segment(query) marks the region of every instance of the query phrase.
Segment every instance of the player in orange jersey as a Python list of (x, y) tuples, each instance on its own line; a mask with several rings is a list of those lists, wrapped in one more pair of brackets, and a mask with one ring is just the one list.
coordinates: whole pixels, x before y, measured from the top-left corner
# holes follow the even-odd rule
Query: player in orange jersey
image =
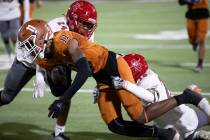
[(20, 11), (21, 15), (20, 20), (21, 25), (26, 22), (30, 20), (30, 18), (31, 20), (34, 14), (34, 12), (36, 8), (41, 6), (42, 5), (42, 1), (40, 0), (19, 0), (20, 6)]
[(179, 0), (179, 4), (182, 5), (187, 5), (188, 9), (186, 13), (187, 22), (186, 25), (187, 30), (189, 38), (189, 41), (193, 48), (193, 50), (198, 52), (198, 61), (196, 66), (195, 69), (196, 72), (201, 72), (203, 69), (203, 63), (205, 56), (205, 46), (206, 36), (208, 32), (208, 28), (209, 22), (208, 20), (209, 16), (208, 4), (208, 0)]
[[(0, 106), (10, 104), (20, 92), (21, 90), (32, 77), (36, 75), (36, 79), (34, 83), (34, 90), (33, 97), (35, 98), (44, 97), (44, 88), (45, 84), (43, 74), (42, 76), (43, 71), (35, 63), (27, 63), (31, 61), (26, 59), (25, 59), (21, 49), (17, 46), (17, 55), (8, 73), (4, 82), (4, 87), (0, 91)], [(56, 32), (62, 30), (70, 30), (76, 32), (83, 35), (89, 39), (89, 40), (93, 41), (94, 37), (94, 32), (97, 26), (97, 13), (96, 9), (93, 4), (87, 1), (83, 0), (77, 0), (72, 3), (68, 8), (66, 16), (57, 18), (52, 20), (48, 23), (53, 32)], [(50, 83), (51, 88), (51, 92), (57, 96), (62, 96), (64, 91), (66, 90), (71, 83), (71, 72), (70, 68), (65, 65), (63, 65), (56, 67), (58, 68), (53, 70), (53, 74), (58, 76), (46, 80)], [(64, 134), (68, 111), (66, 114), (63, 114), (65, 117), (60, 116), (57, 120), (54, 133), (52, 135), (52, 140), (69, 140)], [(58, 79), (57, 77), (63, 81), (68, 81), (67, 83), (61, 84), (64, 82), (53, 82), (52, 80)], [(63, 74), (64, 70), (68, 73)], [(19, 23), (18, 20), (17, 18), (17, 23)], [(66, 75), (62, 77), (59, 76)], [(18, 12), (18, 7), (17, 10)]]
[[(163, 101), (152, 104), (145, 108), (143, 106), (141, 101), (137, 97), (126, 90), (123, 89), (119, 90), (112, 88), (112, 76), (118, 76), (125, 80), (135, 83), (131, 70), (123, 57), (115, 53), (100, 45), (90, 42), (83, 36), (74, 32), (66, 31), (62, 31), (52, 34), (51, 30), (46, 22), (42, 20), (31, 20), (22, 26), (18, 34), (19, 47), (22, 49), (23, 58), (29, 59), (31, 63), (35, 62), (45, 69), (50, 72), (57, 66), (63, 64), (70, 64), (77, 72), (77, 73), (72, 83), (64, 93), (62, 98), (53, 102), (49, 108), (49, 117), (56, 118), (65, 112), (66, 104), (68, 104), (73, 96), (82, 86), (86, 81), (88, 77), (92, 75), (95, 79), (100, 93), (99, 95), (98, 102), (99, 108), (103, 119), (111, 131), (126, 135), (124, 130), (118, 126), (118, 122), (122, 121), (121, 106), (121, 102), (131, 119), (135, 121), (139, 124), (144, 124), (158, 117), (173, 108), (184, 103), (190, 103), (197, 106), (202, 99), (202, 97), (188, 89), (184, 90), (183, 94), (175, 96)], [(127, 126), (131, 126), (136, 123), (130, 121), (128, 125), (124, 120), (123, 124), (127, 124)], [(165, 137), (165, 139), (173, 139), (174, 134), (169, 138)], [(132, 131), (130, 135), (134, 135)]]

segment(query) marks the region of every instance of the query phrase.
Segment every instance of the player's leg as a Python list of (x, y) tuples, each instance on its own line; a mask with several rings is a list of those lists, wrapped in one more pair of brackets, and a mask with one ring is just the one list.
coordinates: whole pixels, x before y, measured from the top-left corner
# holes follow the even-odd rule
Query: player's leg
[(186, 26), (188, 35), (189, 41), (192, 46), (193, 50), (196, 51), (199, 44), (198, 43), (196, 39), (196, 37), (197, 25), (196, 20), (187, 19), (187, 21)]
[(36, 2), (35, 1), (37, 0), (30, 0), (29, 14), (30, 19), (32, 19), (32, 17), (33, 17), (36, 6)]
[(162, 129), (155, 126), (146, 126), (142, 124), (139, 124), (133, 121), (126, 121), (122, 119), (121, 108), (121, 104), (119, 99), (114, 90), (112, 89), (107, 85), (101, 83), (99, 84), (98, 85), (99, 91), (98, 104), (101, 115), (103, 119), (107, 125), (110, 131), (122, 135), (134, 137), (158, 137), (159, 139), (170, 140), (174, 137), (175, 133), (175, 131), (171, 129)]
[[(143, 124), (152, 120), (160, 116), (170, 110), (181, 104), (188, 103), (190, 103), (196, 105), (201, 101), (202, 97), (201, 97), (197, 94), (196, 94), (192, 91), (188, 89), (186, 89), (183, 93), (185, 94), (183, 94), (172, 97), (166, 100), (154, 103), (144, 108), (142, 104), (137, 97), (125, 90), (118, 90), (118, 95), (124, 107), (128, 113), (131, 118), (132, 119), (142, 124)], [(123, 80), (126, 80), (134, 83), (134, 79), (133, 79), (131, 71), (128, 65), (125, 60), (121, 57), (118, 57), (117, 62), (118, 69), (120, 76)]]
[(20, 18), (19, 19), (20, 25), (23, 25), (24, 21), (24, 9), (23, 0), (20, 0), (19, 10), (20, 12)]
[(17, 37), (18, 31), (20, 27), (20, 23), (18, 18), (11, 20), (9, 24), (10, 24), (9, 27), (10, 25), (9, 29), (10, 27), (10, 34), (11, 40), (14, 46), (15, 47), (16, 47), (17, 39)]
[(198, 24), (197, 35), (196, 39), (199, 45), (198, 52), (198, 59), (196, 69), (195, 67), (196, 72), (201, 72), (203, 68), (203, 63), (205, 56), (205, 42), (208, 30), (208, 19), (200, 19), (202, 20), (198, 20)]
[(11, 47), (12, 51), (11, 54), (9, 60), (10, 58), (10, 62), (13, 62), (14, 60), (15, 54), (14, 53), (16, 49), (17, 45), (17, 37), (18, 31), (20, 27), (20, 25), (19, 18), (18, 18), (11, 20), (9, 23), (9, 35), (13, 45), (13, 50)]
[(3, 89), (0, 93), (0, 105), (2, 105), (9, 104), (17, 95), (26, 83), (31, 79), (34, 74), (35, 76), (35, 69), (31, 69), (27, 67), (20, 62), (15, 59), (10, 69), (7, 74), (4, 84), (4, 88)]
[(9, 21), (0, 21), (0, 31), (2, 40), (7, 53), (9, 57), (10, 57), (10, 56), (12, 52), (12, 51), (9, 40)]
[[(57, 97), (62, 97), (62, 96), (67, 89), (68, 89), (71, 84), (71, 71), (70, 67), (69, 67), (65, 65), (61, 65), (56, 67), (50, 72), (47, 72), (47, 76), (46, 81), (50, 87), (52, 94)], [(53, 134), (52, 135), (52, 140), (68, 140), (69, 138), (64, 135), (65, 129), (65, 125), (67, 121), (69, 111), (71, 103), (70, 101), (69, 103), (65, 109), (65, 111), (62, 115), (57, 118), (55, 129)]]
[(202, 111), (198, 109), (195, 110), (196, 115), (195, 116), (198, 122), (197, 127), (198, 128), (194, 128), (196, 129), (192, 132), (189, 132), (191, 131), (188, 132), (192, 134), (188, 135), (187, 136), (185, 139), (185, 140), (198, 139), (207, 140), (205, 139), (210, 139), (210, 132), (201, 130), (200, 128), (204, 127), (208, 125), (209, 125), (209, 116), (205, 113)]

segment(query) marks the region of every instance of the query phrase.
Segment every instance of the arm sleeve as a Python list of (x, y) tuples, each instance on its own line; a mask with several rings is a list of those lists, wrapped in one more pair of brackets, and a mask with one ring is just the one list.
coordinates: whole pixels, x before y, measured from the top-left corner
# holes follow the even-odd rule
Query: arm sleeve
[(145, 101), (150, 103), (154, 102), (155, 98), (153, 94), (147, 90), (128, 81), (124, 81), (123, 85), (123, 89), (124, 88), (132, 93), (141, 99)]
[(91, 69), (89, 64), (85, 57), (83, 57), (79, 59), (76, 63), (77, 73), (72, 84), (66, 91), (64, 94), (63, 100), (68, 101), (69, 101), (76, 92), (80, 89), (87, 79), (88, 77), (91, 73)]

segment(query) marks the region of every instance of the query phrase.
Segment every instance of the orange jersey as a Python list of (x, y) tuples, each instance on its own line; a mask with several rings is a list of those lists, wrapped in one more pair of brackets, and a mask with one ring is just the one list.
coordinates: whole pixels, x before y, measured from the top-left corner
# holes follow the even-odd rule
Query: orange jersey
[(200, 0), (200, 2), (192, 4), (188, 4), (188, 9), (194, 10), (197, 9), (202, 9), (203, 8), (208, 9), (208, 0)]
[(108, 56), (108, 49), (105, 48), (97, 44), (91, 42), (85, 37), (77, 33), (69, 31), (59, 31), (61, 32), (56, 32), (54, 35), (53, 42), (51, 46), (52, 58), (46, 58), (38, 61), (37, 63), (42, 67), (48, 70), (52, 69), (53, 67), (57, 65), (66, 63), (67, 64), (72, 64), (74, 67), (74, 64), (69, 53), (68, 49), (72, 46), (73, 40), (74, 39), (78, 42), (78, 46), (81, 50), (90, 64), (91, 64), (94, 73), (95, 73), (104, 68), (106, 64)]

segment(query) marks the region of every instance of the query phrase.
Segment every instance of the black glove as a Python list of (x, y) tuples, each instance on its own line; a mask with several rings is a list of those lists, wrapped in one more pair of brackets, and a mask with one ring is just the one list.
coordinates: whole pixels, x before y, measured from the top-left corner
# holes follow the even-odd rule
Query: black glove
[(49, 107), (48, 109), (49, 111), (48, 117), (57, 118), (62, 114), (64, 113), (66, 106), (68, 103), (63, 100), (55, 100)]

